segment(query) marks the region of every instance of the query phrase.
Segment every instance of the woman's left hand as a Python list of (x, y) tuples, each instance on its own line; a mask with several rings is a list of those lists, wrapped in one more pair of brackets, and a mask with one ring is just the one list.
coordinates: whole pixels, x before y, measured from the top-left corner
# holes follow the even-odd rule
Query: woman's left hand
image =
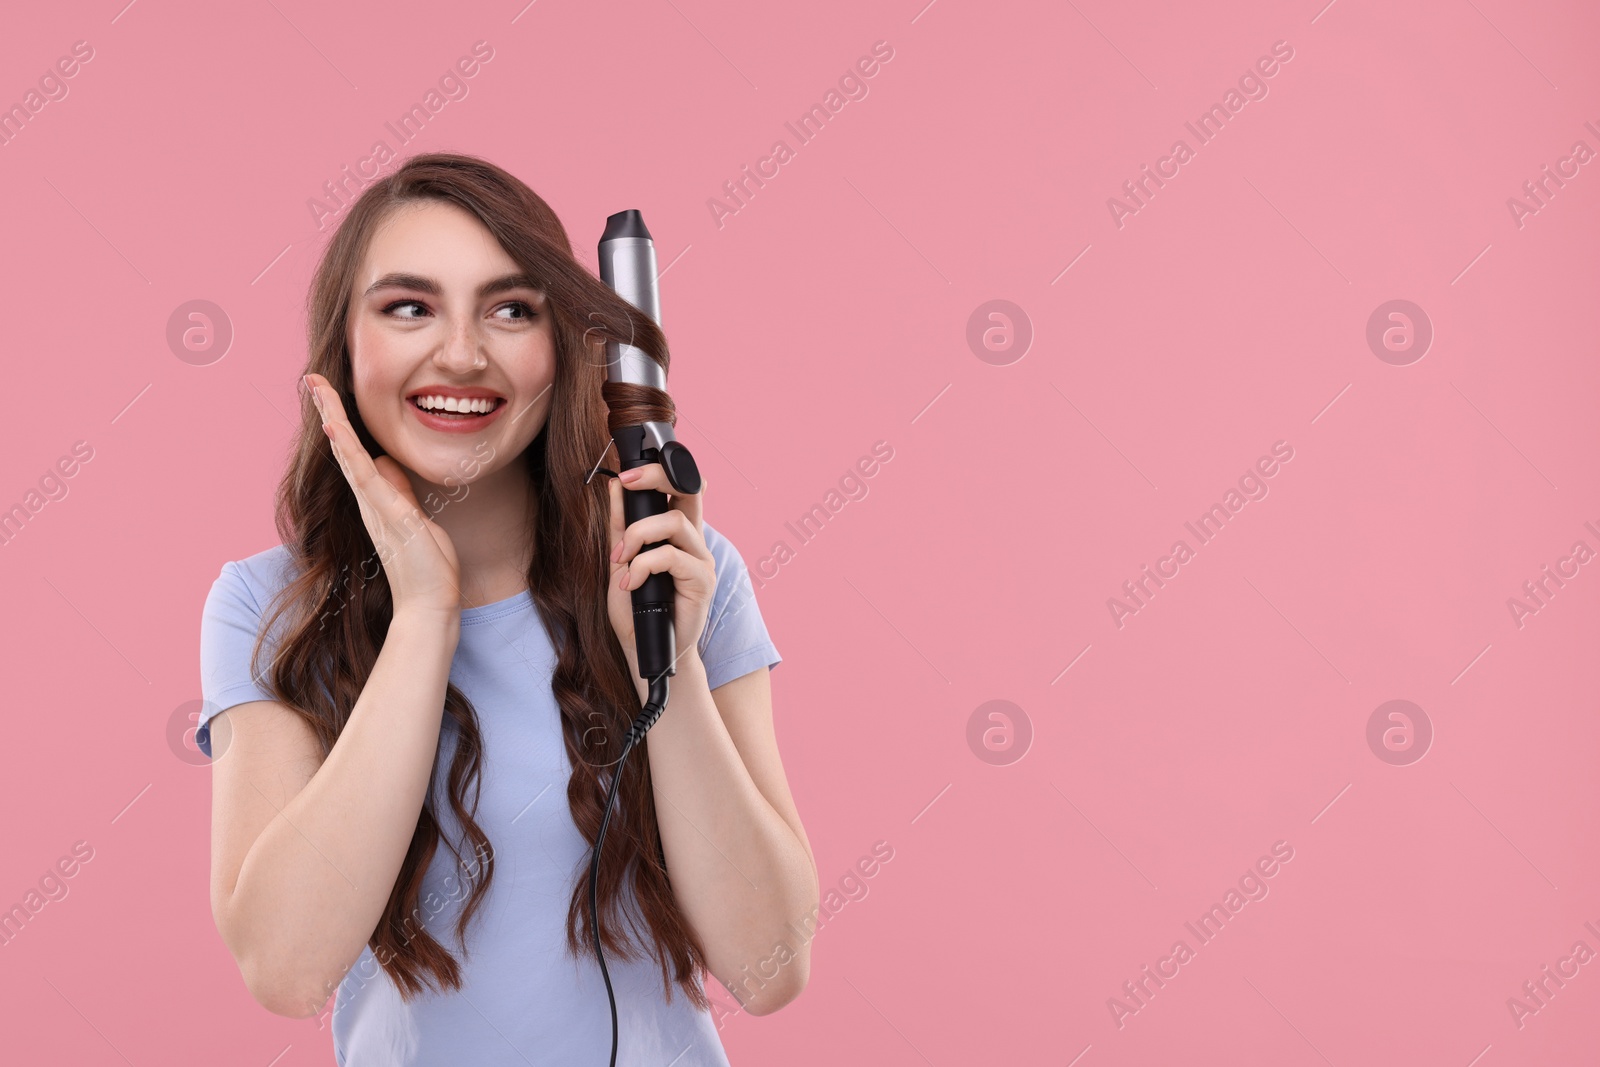
[[(705, 485), (702, 478), (701, 494), (676, 495), (659, 463), (651, 463), (623, 473), (637, 476), (626, 482), (610, 478), (610, 579), (608, 589), (608, 611), (611, 623), (621, 643), (637, 686), (643, 691), (647, 684), (639, 678), (630, 590), (638, 588), (651, 573), (670, 572), (674, 588), (674, 628), (678, 663), (698, 653), (698, 642), (707, 623), (716, 585), (715, 561), (704, 540), (701, 515)], [(623, 488), (631, 490), (654, 489), (668, 494), (668, 510), (625, 526)], [(640, 552), (644, 544), (668, 542), (648, 551)]]

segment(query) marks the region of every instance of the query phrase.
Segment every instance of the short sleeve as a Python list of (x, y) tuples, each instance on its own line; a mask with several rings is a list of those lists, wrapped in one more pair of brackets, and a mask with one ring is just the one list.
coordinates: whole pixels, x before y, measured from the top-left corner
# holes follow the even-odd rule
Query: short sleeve
[(251, 676), (250, 660), (260, 625), (260, 610), (255, 591), (238, 563), (230, 561), (224, 564), (208, 595), (202, 614), (200, 644), (201, 688), (203, 703), (195, 741), (200, 750), (211, 757), (208, 721), (229, 708), (250, 701), (274, 700), (264, 681)]
[(782, 660), (771, 639), (757, 603), (748, 570), (742, 556), (729, 540), (709, 524), (703, 522), (703, 535), (715, 562), (717, 585), (706, 626), (698, 643), (701, 659), (705, 666), (709, 688), (714, 690), (725, 683), (764, 666), (775, 667)]

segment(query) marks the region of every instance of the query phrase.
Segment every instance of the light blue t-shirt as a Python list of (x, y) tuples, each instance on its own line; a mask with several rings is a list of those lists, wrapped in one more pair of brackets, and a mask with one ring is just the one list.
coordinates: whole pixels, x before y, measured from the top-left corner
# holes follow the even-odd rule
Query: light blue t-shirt
[[(564, 944), (568, 903), (574, 881), (587, 878), (590, 848), (572, 821), (565, 792), (571, 769), (550, 684), (556, 653), (527, 590), (505, 600), (464, 610), (449, 679), (473, 702), (483, 734), (484, 755), (476, 820), (490, 841), (496, 866), (489, 890), (465, 932), (468, 953), (464, 958), (453, 928), (469, 888), (467, 875), (442, 841), (425, 874), (416, 921), (450, 950), (462, 967), (462, 990), (441, 994), (431, 988), (407, 1003), (368, 946), (341, 982), (333, 1008), (332, 1031), (337, 1062), (344, 1067), (471, 1064), (477, 1067), (606, 1064), (610, 1046), (610, 1015), (603, 980), (592, 955), (573, 961)], [(224, 565), (205, 603), (201, 631), (202, 709), (197, 744), (209, 756), (209, 718), (241, 702), (275, 699), (250, 673), (250, 652), (270, 598), (288, 580), (289, 552), (281, 545)], [(695, 1009), (676, 986), (669, 1005), (655, 959), (628, 961), (607, 955), (619, 1016), (618, 1064), (642, 1067), (725, 1067), (728, 1062), (710, 1013)], [(744, 560), (725, 536), (704, 523), (704, 538), (715, 560), (718, 585), (699, 648), (711, 689), (752, 671), (781, 662), (757, 606)], [(446, 716), (432, 785), (435, 814), (465, 860), (473, 859), (447, 800), (447, 777), (457, 730)], [(275, 645), (269, 642), (262, 662), (269, 665)], [(624, 847), (608, 834), (607, 849)]]

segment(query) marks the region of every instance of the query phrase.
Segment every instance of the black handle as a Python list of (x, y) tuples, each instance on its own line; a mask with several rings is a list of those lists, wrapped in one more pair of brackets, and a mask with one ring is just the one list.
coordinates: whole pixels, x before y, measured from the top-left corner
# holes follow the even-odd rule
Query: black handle
[[(631, 591), (637, 657), (640, 676), (648, 681), (664, 674), (674, 676), (676, 655), (673, 616), (675, 589), (671, 574), (658, 571), (649, 575), (639, 587)], [(629, 526), (648, 516), (664, 513), (669, 507), (667, 494), (655, 489), (633, 490), (624, 488), (623, 492), (625, 525)], [(623, 460), (623, 471), (657, 461), (654, 449), (649, 449), (635, 460)], [(641, 545), (640, 554), (668, 543), (661, 541)]]

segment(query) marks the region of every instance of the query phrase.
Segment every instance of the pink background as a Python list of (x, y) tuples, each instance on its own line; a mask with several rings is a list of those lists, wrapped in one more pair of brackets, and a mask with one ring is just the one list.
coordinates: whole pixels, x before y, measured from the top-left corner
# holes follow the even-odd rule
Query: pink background
[[(588, 264), (606, 214), (637, 206), (657, 238), (681, 432), (708, 475), (707, 513), (757, 569), (781, 538), (796, 555), (766, 568), (758, 601), (786, 663), (773, 675), (778, 736), (826, 890), (883, 840), (895, 854), (816, 938), (810, 988), (777, 1016), (729, 1020), (722, 1036), (735, 1064), (1577, 1064), (1597, 1055), (1600, 962), (1591, 961), (1519, 1029), (1506, 1003), (1581, 941), (1600, 952), (1595, 696), (1600, 564), (1590, 562), (1520, 628), (1506, 603), (1581, 540), (1600, 551), (1594, 324), (1600, 163), (1591, 162), (1519, 227), (1507, 202), (1600, 126), (1595, 13), (1579, 3), (1441, 3), (975, 4), (495, 3), (109, 3), (40, 7), (0, 36), (0, 104), (18, 101), (80, 39), (94, 56), (0, 153), (5, 209), (8, 380), (0, 506), (17, 505), (80, 439), (94, 455), (0, 553), (9, 688), (0, 902), (9, 909), (80, 839), (95, 855), (0, 955), (0, 995), (13, 1062), (331, 1064), (327, 1030), (269, 1014), (251, 1000), (208, 912), (209, 776), (167, 733), (198, 692), (199, 611), (221, 564), (276, 544), (270, 508), (294, 409), (308, 275), (324, 242), (307, 202), (382, 138), (402, 155), (446, 148), (485, 155), (522, 176), (558, 210)], [(1278, 440), (1294, 449), (1269, 486), (1119, 629), (1106, 602), (1159, 557)], [(1400, 298), (1421, 306), (1435, 334), (1422, 359), (1394, 366), (1367, 345), (1368, 317)], [(1395, 698), (1420, 706), (1434, 736), (1422, 760), (1390, 764), (1366, 740), (1374, 709)], [(495, 54), (408, 146), (385, 129), (481, 39)], [(173, 312), (201, 298), (221, 306), (235, 334), (224, 356), (180, 361), (165, 336)], [(809, 145), (786, 130), (878, 40), (894, 54)], [(1280, 40), (1294, 53), (1209, 145), (1185, 129)], [(1280, 840), (1294, 854), (1209, 945), (1185, 930)], [(894, 455), (808, 545), (786, 530), (881, 440)], [(796, 155), (720, 228), (706, 203), (781, 137)], [(1106, 1002), (1182, 938), (1195, 956), (1120, 1028)], [(1106, 204), (1181, 137), (1196, 155), (1119, 228)], [(967, 343), (969, 319), (997, 298), (1021, 307), (1034, 338), (994, 355)], [(1009, 751), (968, 745), (968, 721), (991, 699), (1020, 707)]]

